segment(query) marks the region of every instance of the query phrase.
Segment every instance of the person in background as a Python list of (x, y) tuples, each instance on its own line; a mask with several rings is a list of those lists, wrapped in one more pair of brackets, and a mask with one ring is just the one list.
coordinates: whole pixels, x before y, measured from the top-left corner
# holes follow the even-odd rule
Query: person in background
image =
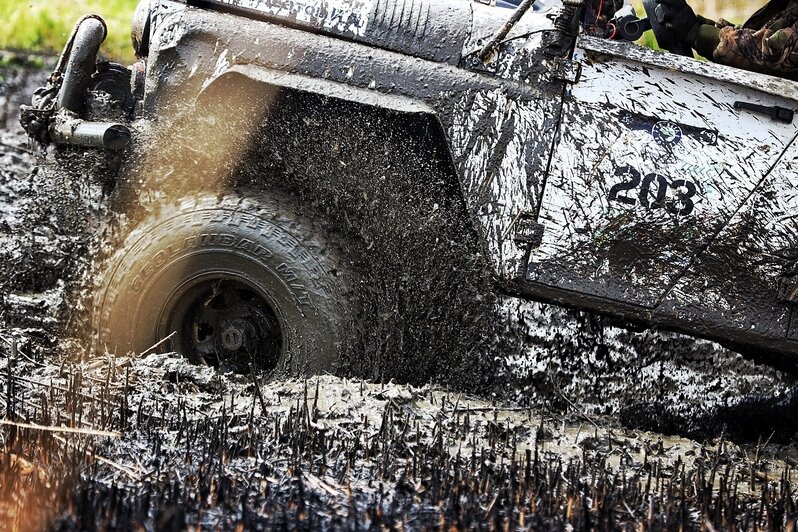
[(744, 69), (798, 80), (798, 0), (771, 0), (755, 13), (741, 26), (736, 26), (722, 19), (717, 22), (695, 14), (685, 0), (657, 0), (655, 11), (658, 23), (677, 34), (685, 36), (685, 41), (700, 55), (715, 62)]

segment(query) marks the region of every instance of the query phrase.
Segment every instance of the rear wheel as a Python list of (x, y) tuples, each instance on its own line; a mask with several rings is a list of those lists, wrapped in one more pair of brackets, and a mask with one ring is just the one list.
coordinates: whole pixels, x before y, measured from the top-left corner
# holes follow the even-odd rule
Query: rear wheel
[(95, 321), (100, 347), (110, 351), (143, 353), (156, 344), (159, 351), (176, 351), (195, 362), (246, 373), (250, 365), (259, 370), (278, 370), (296, 373), (330, 371), (343, 352), (348, 339), (353, 314), (349, 287), (352, 282), (343, 258), (312, 223), (295, 214), (288, 202), (272, 198), (249, 199), (231, 195), (219, 201), (215, 196), (186, 199), (164, 207), (132, 233), (108, 263), (102, 276), (95, 306)]

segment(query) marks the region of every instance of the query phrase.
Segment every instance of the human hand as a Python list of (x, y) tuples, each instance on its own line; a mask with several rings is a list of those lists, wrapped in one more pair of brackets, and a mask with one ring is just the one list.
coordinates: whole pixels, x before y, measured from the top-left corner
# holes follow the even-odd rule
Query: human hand
[(674, 32), (685, 36), (691, 33), (700, 23), (698, 18), (695, 13), (685, 0), (656, 0), (655, 15), (659, 24)]

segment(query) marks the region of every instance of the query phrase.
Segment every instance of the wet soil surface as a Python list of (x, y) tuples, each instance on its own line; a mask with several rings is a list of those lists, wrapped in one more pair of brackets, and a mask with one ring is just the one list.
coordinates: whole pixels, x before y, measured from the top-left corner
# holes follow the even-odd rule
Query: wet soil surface
[(413, 529), (466, 527), (563, 529), (567, 527), (702, 528), (707, 526), (780, 527), (795, 519), (792, 466), (798, 458), (794, 449), (765, 442), (738, 445), (722, 436), (701, 443), (685, 438), (623, 428), (612, 418), (563, 415), (435, 388), (372, 383), (329, 376), (295, 380), (257, 381), (190, 365), (183, 358), (167, 354), (130, 358), (99, 358), (87, 363), (32, 364), (18, 354), (0, 361), (6, 391), (0, 511), (8, 525), (32, 530), (45, 525), (64, 530), (104, 528), (182, 529), (185, 525), (227, 529), (407, 527)]
[(794, 377), (753, 363), (713, 343), (657, 331), (636, 332), (608, 324), (601, 317), (508, 298), (497, 302), (498, 334), (483, 356), (496, 378), (493, 388), (469, 391), (366, 382), (330, 376), (294, 381), (223, 375), (210, 368), (196, 368), (173, 354), (114, 358), (87, 352), (64, 331), (75, 331), (75, 288), (88, 268), (91, 243), (105, 212), (102, 183), (84, 182), (56, 171), (56, 156), (35, 154), (16, 122), (16, 109), (46, 77), (39, 69), (13, 67), (0, 70), (0, 376), (3, 414), (0, 498), (0, 527), (78, 529), (113, 528), (181, 529), (187, 525), (231, 528), (404, 526), (414, 528), (478, 526), (560, 528), (569, 526), (669, 528), (784, 526), (796, 518), (792, 468), (797, 462)]

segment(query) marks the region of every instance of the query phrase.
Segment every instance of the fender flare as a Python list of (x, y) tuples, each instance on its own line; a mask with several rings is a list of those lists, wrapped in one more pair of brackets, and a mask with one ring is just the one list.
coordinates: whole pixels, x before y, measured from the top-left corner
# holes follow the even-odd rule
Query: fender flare
[[(274, 89), (291, 91), (340, 100), (349, 103), (369, 107), (376, 110), (386, 110), (399, 115), (412, 116), (428, 121), (437, 136), (442, 142), (444, 160), (459, 192), (460, 200), (467, 204), (464, 191), (462, 177), (457, 170), (443, 123), (437, 111), (424, 101), (400, 95), (386, 94), (325, 79), (287, 72), (253, 64), (234, 65), (206, 81), (196, 100), (200, 104), (216, 90), (227, 83), (237, 83), (236, 77), (242, 78), (247, 82), (270, 87)], [(476, 219), (470, 209), (466, 208), (473, 225), (477, 227)]]
[(206, 82), (197, 98), (199, 101), (219, 84), (230, 82), (233, 78), (240, 76), (251, 82), (267, 85), (280, 89), (285, 89), (308, 93), (372, 107), (386, 109), (397, 113), (408, 114), (427, 115), (435, 121), (442, 128), (439, 117), (433, 108), (425, 103), (418, 100), (399, 95), (390, 95), (371, 90), (351, 86), (333, 81), (273, 69), (253, 64), (241, 64), (232, 66)]
[(329, 80), (292, 73), (252, 64), (238, 64), (230, 67), (206, 81), (196, 100), (198, 104), (202, 104), (205, 98), (212, 98), (211, 94), (227, 83), (241, 83), (234, 78), (242, 78), (246, 82), (281, 90), (285, 90), (340, 100), (344, 102), (387, 111), (428, 121), (442, 142), (442, 161), (452, 179), (452, 185), (457, 191), (457, 195), (471, 226), (479, 236), (481, 251), (489, 255), (484, 236), (479, 229), (479, 224), (475, 214), (468, 206), (462, 177), (457, 169), (442, 120), (437, 111), (425, 102), (407, 96), (386, 94)]
[(399, 115), (412, 116), (427, 120), (443, 143), (445, 154), (445, 162), (460, 187), (461, 200), (465, 201), (462, 179), (457, 170), (441, 118), (435, 109), (425, 102), (407, 96), (386, 94), (325, 79), (287, 72), (253, 64), (237, 64), (228, 68), (207, 80), (196, 98), (197, 104), (202, 104), (206, 98), (212, 98), (211, 94), (227, 83), (241, 83), (234, 78), (242, 78), (247, 82), (269, 87), (273, 89), (284, 90), (314, 95), (381, 110), (386, 110)]

